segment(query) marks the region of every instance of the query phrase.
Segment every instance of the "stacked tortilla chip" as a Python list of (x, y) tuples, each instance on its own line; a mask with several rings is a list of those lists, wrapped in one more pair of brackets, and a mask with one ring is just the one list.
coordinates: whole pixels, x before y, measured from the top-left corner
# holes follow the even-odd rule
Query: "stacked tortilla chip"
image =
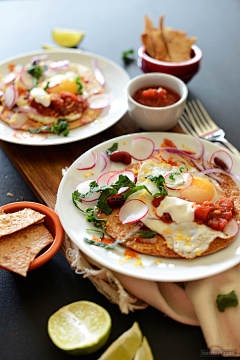
[(159, 22), (159, 29), (154, 28), (153, 24), (151, 20), (148, 16), (145, 16), (145, 27), (144, 32), (142, 35), (142, 42), (145, 47), (147, 54), (151, 57), (157, 60), (165, 61), (170, 62), (179, 62), (186, 61), (191, 59), (191, 46), (196, 42), (197, 38), (195, 37), (187, 38), (186, 35), (187, 33), (184, 31), (173, 30), (167, 27), (163, 27), (163, 23), (164, 15), (161, 15)]
[(23, 276), (26, 276), (30, 264), (39, 252), (46, 246), (53, 242), (53, 238), (51, 234), (43, 224), (45, 215), (39, 213), (29, 208), (26, 208), (22, 210), (14, 213), (9, 213), (5, 214), (1, 208), (0, 211), (0, 266), (4, 267), (4, 268), (17, 273)]

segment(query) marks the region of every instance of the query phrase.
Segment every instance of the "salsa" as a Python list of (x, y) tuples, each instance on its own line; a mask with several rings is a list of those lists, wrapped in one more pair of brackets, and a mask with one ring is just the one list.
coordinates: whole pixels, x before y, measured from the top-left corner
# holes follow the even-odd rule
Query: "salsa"
[(181, 98), (179, 94), (173, 90), (168, 88), (164, 88), (160, 86), (156, 87), (157, 86), (153, 86), (149, 88), (142, 88), (136, 91), (132, 96), (133, 99), (137, 102), (143, 105), (151, 107), (164, 107), (169, 106), (178, 102)]

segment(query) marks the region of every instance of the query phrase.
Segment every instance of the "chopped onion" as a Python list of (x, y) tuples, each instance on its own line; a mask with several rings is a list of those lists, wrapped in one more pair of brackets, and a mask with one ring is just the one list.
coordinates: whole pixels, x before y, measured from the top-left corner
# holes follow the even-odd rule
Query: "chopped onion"
[(133, 223), (142, 219), (148, 212), (148, 206), (142, 201), (137, 199), (133, 199), (126, 202), (124, 204), (120, 209), (118, 216), (119, 220), (123, 224)]
[(22, 113), (16, 113), (12, 115), (9, 122), (10, 127), (14, 129), (21, 129), (23, 124), (28, 120), (28, 116), (26, 114)]
[(215, 152), (211, 155), (210, 161), (212, 164), (217, 166), (220, 167), (226, 171), (230, 172), (232, 168), (233, 164), (233, 161), (231, 157), (226, 151), (222, 150), (219, 150)]
[[(89, 184), (96, 180), (87, 180), (76, 186), (75, 190), (78, 190), (80, 193), (85, 194), (89, 191)], [(100, 194), (100, 192), (98, 193), (94, 193), (89, 196), (85, 198), (79, 197), (83, 202), (90, 202), (95, 201), (99, 198)]]
[(174, 174), (174, 176), (175, 180), (170, 179), (170, 175), (173, 173), (169, 173), (163, 178), (165, 179), (166, 187), (173, 190), (180, 190), (184, 188), (188, 187), (192, 184), (193, 180), (193, 176), (189, 173), (187, 172), (183, 172), (179, 175)]
[(155, 145), (153, 141), (145, 137), (137, 137), (132, 139), (132, 146), (131, 155), (134, 159), (139, 161), (148, 159), (152, 154), (155, 147)]
[(51, 63), (51, 69), (56, 71), (59, 70), (65, 70), (69, 69), (69, 66), (70, 62), (67, 58), (66, 60), (55, 61)]
[(119, 172), (117, 171), (110, 171), (108, 172), (107, 172), (99, 176), (99, 178), (97, 180), (98, 185), (101, 186), (107, 185), (107, 183), (110, 177)]
[(110, 99), (109, 95), (105, 93), (101, 93), (101, 94), (92, 95), (92, 96), (88, 98), (88, 102), (90, 110), (91, 109), (102, 109), (108, 107), (110, 103)]
[(14, 86), (15, 85), (9, 85), (6, 90), (5, 93), (5, 98), (4, 102), (6, 106), (10, 109), (14, 106), (18, 97), (18, 92)]
[(76, 168), (79, 170), (85, 170), (92, 169), (95, 165), (97, 161), (98, 155), (97, 153), (96, 155), (91, 151), (90, 151), (82, 157), (79, 163), (78, 163)]
[(98, 60), (96, 58), (92, 58), (92, 66), (94, 74), (95, 77), (100, 84), (100, 85), (104, 86), (105, 84), (105, 79), (102, 73), (102, 72), (99, 67)]
[(223, 231), (226, 235), (231, 236), (236, 236), (239, 230), (239, 226), (236, 220), (232, 218), (228, 223), (224, 226)]

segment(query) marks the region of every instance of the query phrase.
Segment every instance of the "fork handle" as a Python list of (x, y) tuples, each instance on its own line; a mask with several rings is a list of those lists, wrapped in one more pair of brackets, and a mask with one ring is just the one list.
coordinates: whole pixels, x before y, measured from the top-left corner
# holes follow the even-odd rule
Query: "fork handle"
[(240, 157), (240, 152), (226, 139), (222, 137), (220, 138), (217, 139), (217, 140), (222, 143), (232, 152), (237, 156)]

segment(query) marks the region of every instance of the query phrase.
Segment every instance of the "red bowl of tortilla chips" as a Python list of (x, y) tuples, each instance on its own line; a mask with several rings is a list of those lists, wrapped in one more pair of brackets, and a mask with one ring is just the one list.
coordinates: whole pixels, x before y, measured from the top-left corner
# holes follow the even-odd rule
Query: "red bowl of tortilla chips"
[(5, 205), (1, 208), (0, 217), (0, 268), (18, 273), (26, 277), (28, 271), (35, 270), (44, 264), (56, 254), (60, 247), (63, 239), (64, 231), (58, 216), (55, 212), (46, 206), (38, 203), (30, 202), (18, 202)]
[(147, 54), (144, 46), (141, 46), (138, 50), (139, 64), (144, 72), (158, 72), (170, 74), (178, 77), (186, 82), (190, 80), (198, 71), (200, 67), (200, 62), (203, 56), (201, 49), (195, 45), (192, 45), (191, 58), (190, 60), (179, 62), (170, 62), (157, 60), (151, 57)]

